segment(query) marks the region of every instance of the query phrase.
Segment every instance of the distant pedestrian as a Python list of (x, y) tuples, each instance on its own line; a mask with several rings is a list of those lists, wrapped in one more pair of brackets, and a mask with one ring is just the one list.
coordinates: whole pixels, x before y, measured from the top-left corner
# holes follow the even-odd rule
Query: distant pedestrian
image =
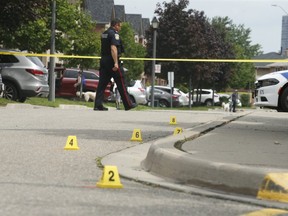
[(100, 77), (95, 101), (94, 110), (105, 111), (109, 109), (103, 106), (104, 92), (107, 85), (110, 81), (112, 77), (113, 77), (118, 89), (119, 93), (120, 93), (125, 110), (129, 110), (135, 108), (137, 104), (132, 103), (128, 94), (125, 82), (124, 72), (123, 65), (121, 65), (119, 59), (121, 55), (124, 51), (121, 39), (118, 32), (121, 30), (121, 20), (117, 19), (111, 20), (111, 27), (106, 30), (101, 36), (101, 48), (100, 73)]
[(80, 96), (78, 97), (82, 98), (84, 90), (85, 90), (85, 78), (82, 70), (79, 70), (78, 73), (77, 77), (76, 82), (74, 85), (74, 86), (76, 89), (76, 96)]
[(232, 111), (235, 112), (236, 112), (236, 107), (238, 99), (238, 91), (236, 90), (235, 89), (231, 96), (232, 102)]
[(79, 69), (77, 76), (76, 83), (74, 85), (75, 89), (76, 87), (76, 92), (79, 91), (80, 93), (81, 87), (82, 81), (81, 83), (82, 78), (82, 74), (80, 70)]

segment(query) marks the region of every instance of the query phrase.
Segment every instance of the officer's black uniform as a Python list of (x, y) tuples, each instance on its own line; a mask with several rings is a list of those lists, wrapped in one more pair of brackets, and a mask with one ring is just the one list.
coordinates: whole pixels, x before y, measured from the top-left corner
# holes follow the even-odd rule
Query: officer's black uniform
[[(106, 87), (110, 81), (112, 77), (113, 77), (116, 84), (122, 100), (125, 110), (128, 110), (135, 107), (135, 104), (132, 104), (128, 94), (127, 89), (125, 85), (125, 80), (123, 67), (120, 63), (119, 58), (121, 54), (124, 50), (118, 33), (114, 28), (111, 27), (102, 34), (101, 39), (101, 49), (100, 72), (100, 77), (97, 90), (94, 108), (94, 110), (106, 110), (102, 103), (104, 98), (104, 92)], [(117, 47), (118, 55), (118, 61), (119, 67), (118, 71), (113, 71), (112, 69), (114, 66), (114, 61), (111, 54), (111, 45), (115, 45)]]

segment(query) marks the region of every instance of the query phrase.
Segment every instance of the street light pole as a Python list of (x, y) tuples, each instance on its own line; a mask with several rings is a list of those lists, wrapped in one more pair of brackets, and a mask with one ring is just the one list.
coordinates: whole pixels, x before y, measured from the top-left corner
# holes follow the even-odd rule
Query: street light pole
[[(55, 76), (54, 72), (55, 66), (55, 57), (51, 56), (50, 56), (49, 75), (49, 96), (48, 100), (54, 102), (55, 100)], [(51, 36), (50, 53), (51, 55), (55, 54), (55, 32), (56, 14), (56, 0), (53, 0), (52, 5), (52, 17), (51, 32)]]
[(152, 21), (152, 26), (154, 31), (153, 32), (153, 52), (152, 69), (152, 74), (151, 97), (151, 107), (154, 108), (154, 90), (155, 74), (155, 66), (156, 50), (156, 44), (157, 30), (159, 26), (159, 22), (155, 16)]
[(282, 9), (283, 12), (286, 13), (287, 16), (288, 14), (286, 10), (283, 10), (285, 9), (280, 6), (275, 4), (274, 4), (270, 6), (279, 7), (281, 9)]

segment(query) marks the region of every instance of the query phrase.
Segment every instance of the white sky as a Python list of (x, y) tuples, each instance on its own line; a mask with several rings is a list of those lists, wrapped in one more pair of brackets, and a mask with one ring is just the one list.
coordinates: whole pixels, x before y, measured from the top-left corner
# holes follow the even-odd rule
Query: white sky
[[(233, 20), (233, 23), (237, 25), (244, 24), (245, 28), (251, 28), (251, 36), (252, 44), (260, 44), (264, 53), (271, 52), (279, 52), (281, 45), (281, 39), (282, 15), (288, 15), (288, 0), (190, 0), (190, 4), (188, 8), (204, 11), (205, 14), (209, 19), (215, 16), (228, 17)], [(116, 5), (125, 5), (125, 12), (129, 14), (142, 14), (142, 18), (150, 18), (150, 22), (153, 17), (157, 2), (164, 2), (164, 0), (113, 0)], [(273, 7), (272, 4), (275, 4), (281, 7)], [(170, 2), (170, 0), (166, 0), (166, 2)]]

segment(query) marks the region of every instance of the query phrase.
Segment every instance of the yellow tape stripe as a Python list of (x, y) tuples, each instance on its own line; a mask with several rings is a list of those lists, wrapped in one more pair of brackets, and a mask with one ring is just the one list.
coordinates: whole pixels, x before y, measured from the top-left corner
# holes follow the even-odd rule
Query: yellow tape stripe
[[(228, 63), (235, 62), (244, 62), (248, 63), (263, 62), (270, 63), (283, 62), (287, 62), (288, 64), (288, 59), (185, 59), (165, 58), (136, 58), (122, 57), (119, 59), (124, 60), (151, 61), (155, 60), (156, 61), (183, 62), (224, 62)], [(10, 54), (21, 55), (30, 56), (47, 57), (68, 58), (73, 58), (94, 59), (101, 59), (101, 57), (99, 56), (77, 56), (73, 55), (53, 54), (37, 54), (31, 53), (11, 52), (0, 52), (0, 54)]]

